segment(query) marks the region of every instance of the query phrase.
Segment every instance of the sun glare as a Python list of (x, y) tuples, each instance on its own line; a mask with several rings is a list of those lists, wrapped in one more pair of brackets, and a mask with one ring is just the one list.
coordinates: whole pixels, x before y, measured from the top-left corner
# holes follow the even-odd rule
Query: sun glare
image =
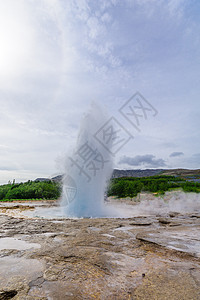
[(28, 24), (26, 15), (19, 5), (15, 5), (13, 1), (5, 1), (0, 3), (0, 77), (5, 78), (15, 76), (19, 74), (22, 70), (22, 67), (24, 63), (28, 58), (30, 54), (32, 38), (29, 24)]

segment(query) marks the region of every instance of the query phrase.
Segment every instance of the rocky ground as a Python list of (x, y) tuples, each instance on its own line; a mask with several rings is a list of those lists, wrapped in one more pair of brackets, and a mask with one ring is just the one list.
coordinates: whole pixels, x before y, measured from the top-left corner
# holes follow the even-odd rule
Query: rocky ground
[(28, 218), (23, 216), (23, 212), (35, 209), (33, 205), (23, 205), (14, 203), (7, 205), (0, 205), (0, 299), (53, 299), (57, 300), (70, 299), (146, 299), (151, 300), (174, 299), (200, 299), (200, 213), (184, 213), (171, 212), (167, 214), (126, 218), (78, 219), (54, 219)]

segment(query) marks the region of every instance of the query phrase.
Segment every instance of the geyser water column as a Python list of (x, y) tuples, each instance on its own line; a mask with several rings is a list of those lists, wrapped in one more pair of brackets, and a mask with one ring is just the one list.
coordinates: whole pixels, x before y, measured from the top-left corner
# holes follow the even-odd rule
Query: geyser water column
[[(109, 210), (104, 203), (104, 196), (108, 181), (112, 175), (113, 165), (113, 159), (111, 151), (114, 138), (113, 133), (113, 128), (110, 124), (105, 125), (108, 120), (107, 116), (97, 104), (93, 103), (88, 114), (86, 114), (82, 121), (78, 137), (76, 146), (73, 152), (66, 157), (65, 166), (65, 174), (63, 180), (63, 189), (61, 205), (63, 209), (64, 214), (69, 217), (97, 217), (110, 216)], [(102, 139), (102, 144), (97, 137), (97, 134), (101, 135)]]

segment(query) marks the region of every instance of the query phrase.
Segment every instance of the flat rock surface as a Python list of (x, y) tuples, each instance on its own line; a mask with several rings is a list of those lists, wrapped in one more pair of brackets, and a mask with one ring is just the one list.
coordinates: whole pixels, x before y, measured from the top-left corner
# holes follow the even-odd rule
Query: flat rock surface
[(144, 232), (137, 235), (138, 240), (149, 242), (170, 249), (178, 251), (189, 254), (195, 257), (200, 258), (200, 225), (198, 226), (180, 226), (180, 227), (157, 230), (150, 231), (145, 233)]
[[(180, 214), (171, 212), (167, 215), (141, 216), (129, 218), (64, 219), (23, 218), (20, 213), (16, 214), (16, 210), (20, 210), (20, 207), (14, 207), (12, 216), (12, 206), (8, 209), (3, 206), (0, 216), (0, 299), (53, 299), (57, 300), (72, 299), (159, 299), (200, 299), (200, 221), (199, 214)], [(33, 209), (30, 207), (26, 207), (22, 209)]]

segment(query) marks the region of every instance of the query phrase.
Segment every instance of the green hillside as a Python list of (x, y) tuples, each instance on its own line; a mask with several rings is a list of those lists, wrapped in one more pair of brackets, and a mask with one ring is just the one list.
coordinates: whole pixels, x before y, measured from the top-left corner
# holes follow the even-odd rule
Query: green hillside
[(116, 178), (111, 180), (108, 190), (108, 196), (116, 196), (121, 198), (126, 197), (135, 197), (138, 193), (143, 192), (150, 192), (154, 193), (163, 194), (167, 191), (174, 189), (180, 188), (186, 192), (193, 192), (200, 193), (200, 183), (196, 182), (190, 182), (183, 178), (167, 175), (159, 175), (161, 176), (142, 177), (140, 178), (136, 177), (132, 177)]
[(11, 183), (3, 185), (0, 186), (0, 201), (22, 200), (39, 199), (56, 199), (60, 196), (61, 192), (61, 187), (59, 183), (53, 182), (49, 180), (50, 181), (28, 181), (24, 183)]

